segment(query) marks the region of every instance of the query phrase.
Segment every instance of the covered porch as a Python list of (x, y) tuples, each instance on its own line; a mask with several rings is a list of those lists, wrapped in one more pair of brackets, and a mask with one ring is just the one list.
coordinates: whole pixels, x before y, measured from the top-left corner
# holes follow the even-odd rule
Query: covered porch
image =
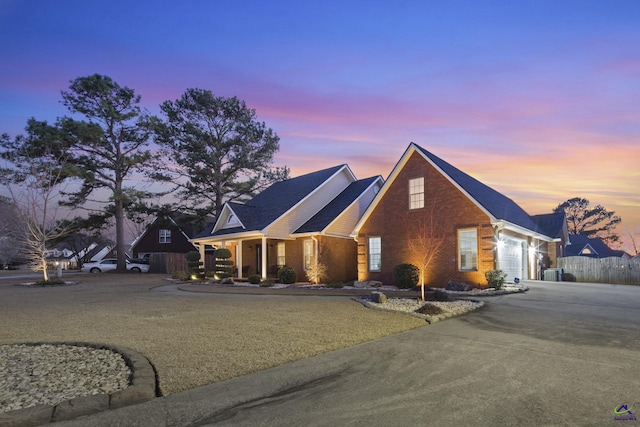
[[(199, 238), (192, 241), (198, 248), (202, 258), (204, 261), (204, 247), (210, 245), (216, 248), (228, 248), (231, 252), (235, 278), (242, 279), (251, 275), (257, 274), (263, 279), (273, 278), (277, 277), (278, 270), (285, 265), (287, 241), (293, 241), (292, 239), (272, 238), (262, 234), (253, 233), (240, 236), (236, 235), (220, 236), (213, 238)], [(204, 270), (212, 270), (214, 266), (204, 264)]]

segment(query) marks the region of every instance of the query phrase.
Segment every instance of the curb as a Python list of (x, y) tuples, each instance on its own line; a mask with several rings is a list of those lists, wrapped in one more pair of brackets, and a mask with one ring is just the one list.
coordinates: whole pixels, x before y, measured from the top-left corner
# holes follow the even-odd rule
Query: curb
[(136, 404), (156, 398), (156, 376), (153, 367), (145, 357), (129, 348), (96, 343), (76, 342), (37, 342), (35, 343), (19, 343), (29, 345), (60, 345), (81, 346), (108, 350), (118, 353), (122, 356), (132, 372), (130, 384), (127, 388), (108, 394), (102, 394), (77, 397), (54, 405), (37, 405), (0, 414), (0, 427), (30, 427), (65, 420), (69, 420), (80, 416)]

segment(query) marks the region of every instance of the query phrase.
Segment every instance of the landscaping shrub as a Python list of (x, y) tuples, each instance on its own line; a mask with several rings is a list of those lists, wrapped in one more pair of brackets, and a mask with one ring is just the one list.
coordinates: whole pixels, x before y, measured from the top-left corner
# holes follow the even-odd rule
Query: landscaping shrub
[(446, 286), (445, 289), (447, 290), (464, 292), (472, 290), (472, 286), (462, 282), (459, 282), (449, 281)]
[(260, 284), (261, 280), (261, 276), (256, 274), (251, 274), (253, 275), (248, 276), (248, 282), (251, 284)]
[(487, 280), (489, 286), (499, 290), (503, 287), (507, 273), (502, 270), (498, 269), (496, 270), (490, 270), (484, 273)]
[(260, 283), (260, 287), (272, 287), (274, 284), (272, 280), (265, 280), (265, 281)]
[(327, 268), (323, 263), (318, 263), (311, 266), (310, 270), (306, 270), (307, 277), (311, 283), (318, 284), (325, 278), (327, 277)]
[(453, 301), (453, 298), (446, 292), (439, 290), (434, 290), (436, 291), (429, 292), (425, 294), (425, 300), (430, 301), (448, 302)]
[(34, 283), (34, 286), (51, 286), (64, 285), (65, 281), (61, 279), (57, 278), (51, 278), (48, 280), (41, 280)]
[(202, 269), (203, 264), (200, 260), (200, 253), (197, 251), (191, 251), (184, 254), (187, 261), (187, 266), (189, 270), (189, 276), (187, 279), (191, 278), (191, 276), (196, 276), (194, 277), (200, 279), (204, 278), (204, 272), (203, 267)]
[(291, 284), (295, 283), (297, 279), (297, 275), (296, 271), (292, 268), (287, 266), (283, 266), (278, 272), (278, 276), (280, 283), (285, 284)]
[(438, 307), (434, 305), (430, 304), (427, 303), (415, 311), (417, 313), (425, 315), (438, 315), (444, 313), (444, 311)]
[(328, 283), (326, 286), (329, 288), (338, 289), (343, 288), (345, 285), (343, 283), (339, 282), (331, 282), (333, 283)]
[(222, 279), (227, 278), (232, 276), (233, 267), (233, 263), (230, 259), (232, 255), (230, 250), (226, 248), (220, 248), (215, 251), (215, 273), (218, 278)]
[(189, 280), (190, 275), (188, 272), (184, 271), (177, 271), (172, 274), (172, 279), (183, 281), (185, 281)]
[(393, 270), (394, 277), (395, 283), (398, 288), (406, 289), (410, 289), (418, 283), (419, 277), (419, 269), (415, 266), (411, 264), (404, 263), (395, 266)]

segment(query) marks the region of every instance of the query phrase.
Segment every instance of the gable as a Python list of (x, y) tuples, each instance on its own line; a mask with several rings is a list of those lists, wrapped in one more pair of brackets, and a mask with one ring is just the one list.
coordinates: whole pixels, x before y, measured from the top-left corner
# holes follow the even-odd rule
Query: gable
[(133, 253), (137, 254), (143, 252), (151, 253), (164, 252), (176, 252), (180, 253), (194, 250), (194, 246), (189, 242), (189, 238), (170, 216), (165, 218), (156, 218), (138, 238), (132, 243), (131, 248)]
[(278, 219), (267, 226), (264, 230), (265, 234), (285, 237), (293, 233), (302, 225), (328, 205), (350, 185), (356, 179), (348, 168), (346, 167), (324, 182), (311, 193)]
[(378, 176), (353, 182), (328, 204), (296, 230), (295, 233), (314, 233), (325, 232), (329, 234), (343, 236), (349, 236), (354, 227), (377, 192), (376, 188), (380, 188), (382, 184), (382, 178)]
[[(196, 237), (200, 239), (212, 236), (254, 232), (286, 237), (325, 206), (351, 183), (356, 180), (348, 165), (344, 164), (275, 183), (246, 203), (229, 202), (225, 204), (221, 215), (212, 230), (205, 230)], [(232, 215), (236, 216), (238, 221), (228, 222)]]
[[(394, 182), (402, 174), (409, 162), (415, 162), (416, 155), (420, 157), (434, 169), (438, 174), (449, 182), (467, 199), (488, 217), (491, 224), (497, 225), (523, 235), (529, 235), (549, 242), (554, 238), (547, 235), (526, 212), (510, 199), (489, 187), (415, 144), (411, 143), (392, 171), (381, 191), (357, 225), (354, 233), (355, 235), (383, 198), (387, 197), (388, 190), (394, 187)], [(402, 208), (407, 208), (406, 201), (400, 201)], [(428, 180), (425, 178), (425, 187), (429, 185)]]

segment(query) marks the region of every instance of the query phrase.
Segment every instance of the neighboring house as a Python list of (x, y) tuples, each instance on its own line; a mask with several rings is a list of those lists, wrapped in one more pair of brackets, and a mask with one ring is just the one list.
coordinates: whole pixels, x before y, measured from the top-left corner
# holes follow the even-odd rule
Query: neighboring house
[(420, 264), (412, 259), (413, 252), (407, 248), (422, 234), (434, 234), (421, 237), (442, 240), (441, 251), (425, 273), (427, 285), (442, 287), (449, 281), (459, 281), (478, 286), (487, 286), (485, 271), (502, 268), (508, 275), (507, 280), (541, 278), (543, 268), (557, 267), (557, 259), (566, 240), (566, 227), (563, 215), (543, 215), (532, 217), (510, 199), (463, 172), (412, 142), (395, 167), (377, 196), (356, 226), (353, 234), (358, 243), (358, 280), (376, 280), (390, 284), (394, 283), (393, 268), (400, 263)]
[(161, 215), (154, 220), (131, 244), (131, 251), (134, 258), (142, 257), (147, 254), (158, 254), (175, 253), (184, 254), (191, 251), (198, 250), (198, 248), (189, 242), (194, 235), (196, 230), (190, 225), (179, 225), (174, 218), (168, 215)]
[(109, 255), (112, 251), (113, 247), (105, 244), (99, 244), (101, 245), (96, 245), (92, 248), (82, 257), (85, 262), (95, 262), (100, 261)]
[(48, 250), (47, 259), (53, 266), (61, 265), (63, 270), (66, 270), (79, 268), (79, 260), (83, 261), (98, 261), (102, 259), (110, 252), (111, 248), (110, 246), (100, 245), (94, 242), (87, 247), (80, 250), (77, 255), (76, 255), (74, 250), (65, 243), (57, 245), (53, 249)]
[(66, 270), (78, 268), (78, 260), (73, 250), (61, 244), (48, 251), (47, 252), (46, 258), (49, 265), (54, 268), (60, 265), (63, 270)]
[(357, 180), (348, 166), (344, 164), (275, 183), (246, 203), (226, 202), (214, 226), (210, 227), (191, 241), (200, 248), (201, 254), (205, 245), (229, 248), (233, 255), (232, 260), (236, 266), (243, 266), (237, 273), (238, 277), (257, 273), (263, 278), (276, 275), (279, 268), (286, 265), (295, 269), (298, 274), (298, 280), (305, 280), (305, 272), (320, 263), (326, 266), (329, 274), (326, 281), (339, 281), (354, 280), (357, 275), (357, 244), (351, 236), (353, 228), (384, 183), (380, 176)]
[(599, 238), (590, 238), (584, 235), (569, 235), (569, 243), (566, 247), (565, 256), (583, 256), (593, 258), (598, 258), (619, 257), (625, 259), (630, 259), (630, 257), (625, 251), (612, 249), (608, 246)]

